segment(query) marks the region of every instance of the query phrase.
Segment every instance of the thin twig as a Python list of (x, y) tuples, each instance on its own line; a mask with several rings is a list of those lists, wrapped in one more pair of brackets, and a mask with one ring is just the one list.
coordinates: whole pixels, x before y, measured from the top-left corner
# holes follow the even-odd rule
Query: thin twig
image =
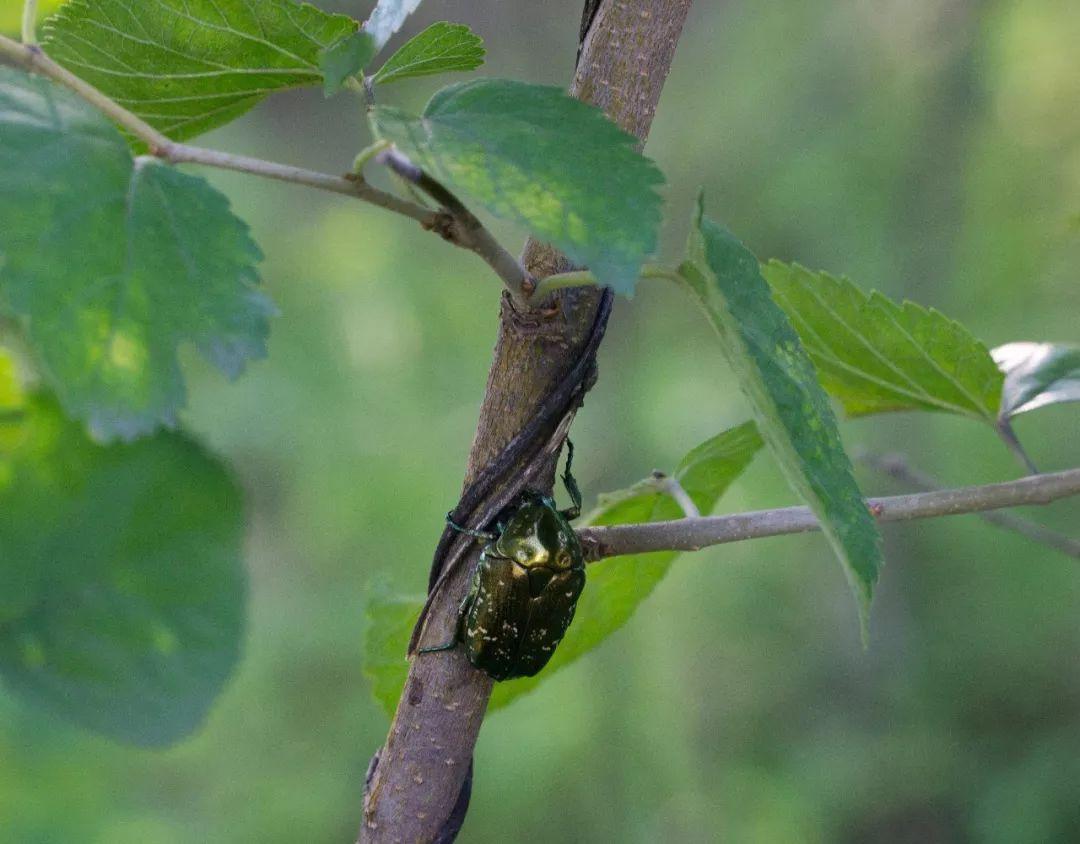
[(37, 0), (24, 0), (21, 35), (23, 44), (30, 46), (36, 45), (37, 41), (36, 35), (37, 15)]
[(656, 486), (657, 490), (670, 496), (680, 507), (687, 518), (700, 518), (701, 514), (696, 504), (677, 479), (659, 470), (654, 470), (651, 477)]
[[(814, 531), (820, 529), (818, 520), (808, 507), (791, 507), (732, 515), (581, 529), (578, 533), (590, 562), (609, 557), (666, 550), (691, 551), (714, 545), (765, 537)], [(868, 508), (881, 523), (979, 512), (1024, 505), (1040, 505), (1080, 494), (1080, 468), (1056, 473), (1030, 476), (1009, 482), (871, 499), (867, 501)]]
[[(977, 514), (986, 522), (1022, 535), (1035, 542), (1050, 547), (1076, 559), (1080, 559), (1080, 541), (1064, 535), (1033, 521), (1008, 512), (988, 511)], [(924, 491), (942, 490), (943, 485), (931, 476), (911, 466), (903, 455), (896, 454), (884, 455), (862, 454), (856, 457), (861, 462), (881, 472), (910, 487)]]
[(444, 230), (440, 229), (440, 234), (477, 253), (496, 271), (511, 294), (521, 304), (527, 304), (526, 299), (536, 289), (536, 283), (518, 260), (496, 241), (489, 231), (469, 210), (456, 195), (393, 146), (378, 153), (374, 159), (386, 166), (403, 179), (414, 185), (437, 202), (450, 218), (451, 225)]
[(356, 198), (419, 222), (425, 229), (437, 232), (444, 240), (473, 252), (486, 262), (521, 302), (533, 290), (533, 282), (518, 261), (503, 248), (483, 225), (454, 196), (452, 208), (439, 212), (373, 187), (359, 175), (337, 176), (263, 160), (175, 142), (49, 57), (37, 45), (25, 45), (0, 35), (0, 55), (27, 70), (38, 73), (67, 87), (145, 144), (152, 155), (173, 164), (187, 163), (234, 171), (269, 179), (296, 184)]

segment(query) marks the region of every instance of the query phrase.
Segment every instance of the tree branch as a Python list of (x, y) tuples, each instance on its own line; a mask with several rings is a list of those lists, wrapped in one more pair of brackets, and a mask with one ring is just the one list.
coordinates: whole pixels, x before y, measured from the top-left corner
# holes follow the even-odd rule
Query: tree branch
[(480, 255), (499, 275), (507, 289), (519, 304), (527, 306), (527, 298), (536, 288), (536, 283), (518, 260), (511, 255), (453, 193), (394, 147), (390, 147), (375, 155), (377, 161), (387, 166), (404, 179), (417, 187), (437, 202), (448, 216), (446, 228), (438, 231), (443, 237)]
[[(694, 551), (709, 546), (772, 536), (817, 531), (821, 526), (808, 507), (791, 507), (780, 509), (728, 515), (605, 527), (583, 528), (578, 533), (590, 562), (610, 557), (667, 550)], [(1004, 483), (948, 489), (908, 495), (869, 499), (866, 504), (879, 522), (894, 522), (978, 512), (1025, 505), (1041, 505), (1080, 494), (1080, 468), (1055, 473), (1030, 476)]]
[[(461, 648), (414, 658), (387, 739), (366, 788), (361, 842), (427, 842), (437, 839), (458, 802), (492, 687), (491, 678), (471, 667)], [(588, 287), (559, 292), (555, 306), (542, 311), (519, 309), (504, 295), (498, 340), (466, 473), (466, 490), (498, 458), (579, 363), (597, 322), (602, 299), (599, 289)], [(611, 119), (644, 142), (692, 0), (601, 0), (587, 32), (571, 93), (603, 109)], [(455, 629), (458, 604), (466, 590), (477, 552), (476, 546), (445, 583), (431, 604), (421, 645), (446, 642)], [(573, 269), (567, 259), (549, 247), (530, 241), (523, 257), (525, 268), (536, 278)], [(554, 477), (554, 454), (529, 484), (550, 490)]]
[[(998, 527), (1020, 534), (1035, 542), (1050, 547), (1076, 559), (1080, 559), (1080, 540), (1071, 538), (1031, 520), (1006, 512), (986, 511), (978, 514), (983, 520)], [(856, 457), (861, 462), (886, 474), (907, 486), (924, 491), (941, 490), (945, 486), (931, 476), (910, 466), (902, 455), (883, 455), (861, 454)]]
[(52, 59), (33, 43), (21, 44), (0, 34), (0, 54), (25, 70), (37, 73), (63, 85), (107, 115), (110, 119), (146, 145), (150, 154), (171, 164), (193, 164), (233, 171), (352, 197), (416, 221), (425, 229), (438, 233), (444, 240), (474, 253), (488, 264), (520, 303), (535, 288), (532, 280), (517, 261), (499, 244), (485, 227), (455, 198), (455, 210), (435, 211), (372, 186), (359, 175), (337, 176), (263, 160), (175, 142)]

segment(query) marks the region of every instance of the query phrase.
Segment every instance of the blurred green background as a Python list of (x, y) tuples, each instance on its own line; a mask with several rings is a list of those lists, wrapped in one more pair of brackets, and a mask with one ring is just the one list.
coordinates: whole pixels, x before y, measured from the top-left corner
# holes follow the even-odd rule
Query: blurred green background
[[(871, 649), (864, 654), (843, 574), (820, 537), (767, 540), (684, 556), (630, 624), (603, 647), (486, 723), (477, 751), (474, 803), (461, 841), (614, 842), (1080, 842), (1080, 571), (1074, 561), (966, 518), (886, 528), (887, 566), (876, 603)], [(251, 603), (244, 661), (199, 735), (164, 753), (111, 744), (0, 696), (0, 843), (344, 842), (354, 840), (366, 763), (385, 735), (387, 719), (370, 699), (360, 660), (364, 599), (374, 585), (419, 593), (446, 510), (456, 500), (494, 339), (499, 287), (475, 258), (359, 203), (280, 185), (214, 174), (265, 249), (264, 281), (280, 307), (268, 358), (231, 386), (191, 357), (193, 392), (185, 423), (231, 463), (249, 493)], [(695, 186), (705, 183), (711, 208), (761, 256), (795, 260), (946, 311), (992, 345), (1019, 339), (1080, 341), (1080, 5), (1062, 0), (975, 3), (963, 0), (697, 2), (647, 146), (669, 178), (665, 255), (679, 255)], [(601, 379), (575, 425), (581, 484), (590, 497), (671, 465), (693, 444), (749, 416), (708, 328), (681, 292), (656, 282), (618, 305), (601, 357)], [(467, 22), (488, 41), (488, 73), (565, 86), (573, 65), (581, 0), (428, 0), (402, 35), (441, 18)], [(274, 98), (206, 144), (330, 171), (343, 171), (367, 136), (357, 104), (312, 90)], [(844, 424), (848, 446), (900, 451), (948, 484), (1012, 478), (1019, 470), (991, 432), (963, 419), (900, 415)], [(1021, 418), (1018, 431), (1042, 469), (1080, 465), (1080, 411), (1066, 405)], [(720, 506), (731, 511), (792, 502), (770, 458), (763, 454)], [(1080, 506), (1068, 501), (1034, 515), (1075, 534)], [(436, 84), (419, 80), (398, 87), (403, 103), (420, 106)], [(867, 493), (899, 492), (887, 479), (861, 472)], [(369, 3), (320, 3), (363, 18)], [(507, 243), (519, 244), (523, 233), (497, 226)]]

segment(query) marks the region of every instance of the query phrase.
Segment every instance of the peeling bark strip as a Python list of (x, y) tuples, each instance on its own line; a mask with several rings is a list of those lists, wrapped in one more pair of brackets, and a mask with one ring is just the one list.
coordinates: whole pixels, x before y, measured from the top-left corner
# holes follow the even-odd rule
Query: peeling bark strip
[[(429, 842), (437, 840), (461, 795), (493, 682), (470, 665), (461, 649), (414, 658), (390, 731), (367, 785), (359, 842)], [(560, 385), (577, 362), (597, 317), (602, 293), (593, 289), (573, 289), (561, 293), (552, 312), (519, 312), (504, 294), (500, 330), (476, 433), (469, 456), (465, 489), (528, 423), (549, 394)], [(571, 91), (576, 97), (601, 107), (618, 124), (644, 142), (692, 0), (602, 0), (588, 29)], [(479, 548), (474, 546), (466, 563), (447, 581), (431, 611), (422, 642), (442, 642), (449, 639)], [(550, 247), (529, 241), (522, 259), (535, 278), (570, 269), (569, 261)], [(550, 489), (554, 480), (555, 458), (552, 453), (534, 485)]]

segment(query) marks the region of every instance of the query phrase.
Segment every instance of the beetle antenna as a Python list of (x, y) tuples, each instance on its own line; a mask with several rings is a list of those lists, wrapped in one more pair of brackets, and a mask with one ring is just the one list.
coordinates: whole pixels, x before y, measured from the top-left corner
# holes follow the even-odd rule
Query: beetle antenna
[(562, 478), (573, 505), (562, 513), (569, 521), (575, 519), (581, 514), (582, 504), (582, 497), (579, 486), (571, 471), (574, 452), (574, 447), (572, 442), (568, 437), (566, 441), (567, 449), (567, 456), (565, 468)]
[(481, 540), (490, 541), (496, 538), (495, 534), (489, 532), (476, 530), (460, 526), (453, 520), (453, 511), (449, 511), (446, 516), (446, 521), (449, 526), (458, 532)]

